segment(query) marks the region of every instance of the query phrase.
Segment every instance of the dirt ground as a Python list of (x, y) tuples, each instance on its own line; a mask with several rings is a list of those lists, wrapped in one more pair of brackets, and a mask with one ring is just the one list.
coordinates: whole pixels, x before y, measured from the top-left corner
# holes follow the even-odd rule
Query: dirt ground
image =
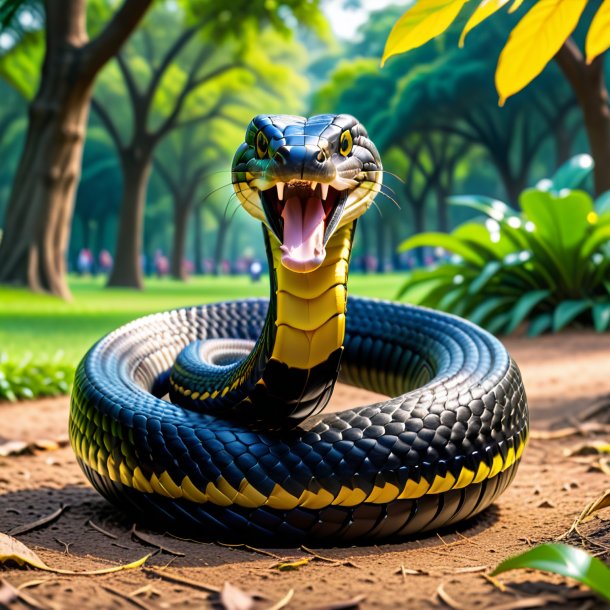
[[(594, 609), (609, 607), (569, 580), (536, 572), (511, 572), (493, 580), (485, 576), (498, 562), (539, 542), (551, 541), (566, 531), (586, 504), (610, 487), (610, 477), (598, 468), (599, 456), (565, 456), (565, 450), (596, 440), (608, 440), (608, 435), (576, 434), (557, 439), (540, 438), (540, 432), (575, 425), (597, 397), (610, 393), (610, 338), (593, 334), (572, 332), (538, 339), (512, 338), (505, 343), (521, 367), (530, 404), (533, 435), (514, 483), (492, 508), (459, 528), (418, 539), (368, 546), (329, 548), (306, 549), (251, 549), (181, 540), (139, 528), (137, 532), (167, 549), (149, 559), (144, 567), (101, 576), (71, 576), (18, 568), (0, 568), (0, 577), (24, 595), (9, 604), (11, 608), (164, 608), (250, 608), (249, 603), (228, 587), (224, 605), (213, 591), (227, 583), (262, 596), (255, 608), (436, 608), (509, 610), (529, 607)], [(0, 457), (0, 533), (51, 515), (63, 505), (66, 509), (56, 520), (15, 537), (36, 552), (50, 567), (74, 570), (87, 570), (132, 562), (155, 549), (131, 534), (133, 522), (104, 501), (86, 482), (65, 442), (68, 411), (68, 398), (0, 405), (0, 447), (3, 441), (39, 442), (45, 438), (59, 443), (14, 456)], [(583, 528), (589, 541), (570, 539), (610, 561), (610, 509), (605, 510)], [(335, 409), (366, 403), (367, 397), (352, 388), (340, 387), (333, 399)], [(293, 571), (277, 569), (279, 562), (305, 559), (311, 559)], [(279, 603), (292, 589), (293, 597), (286, 606)], [(597, 414), (608, 422), (608, 413)]]

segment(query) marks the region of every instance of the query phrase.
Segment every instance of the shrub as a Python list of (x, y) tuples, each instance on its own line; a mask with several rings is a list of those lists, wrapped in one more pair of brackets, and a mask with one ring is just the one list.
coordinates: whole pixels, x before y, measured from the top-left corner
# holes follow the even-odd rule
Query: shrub
[(32, 362), (31, 355), (18, 361), (12, 361), (6, 353), (0, 353), (0, 401), (5, 400), (14, 401), (20, 399), (30, 399), (45, 396), (54, 396), (68, 393), (74, 376), (74, 367), (61, 362), (61, 355), (57, 355), (55, 358)]
[(559, 169), (552, 179), (541, 181), (536, 188), (524, 191), (520, 198), (521, 214), (500, 201), (478, 196), (453, 197), (450, 203), (471, 208), (481, 213), (485, 220), (465, 223), (450, 234), (426, 233), (410, 237), (401, 246), (401, 251), (423, 246), (441, 247), (454, 255), (434, 267), (411, 271), (398, 296), (419, 304), (461, 315), (495, 333), (509, 334), (526, 321), (529, 333), (531, 337), (550, 330), (554, 332), (570, 324), (592, 325), (598, 332), (607, 331), (610, 321), (610, 192), (594, 201), (585, 191), (569, 189), (583, 183), (593, 167), (587, 156), (581, 155)]

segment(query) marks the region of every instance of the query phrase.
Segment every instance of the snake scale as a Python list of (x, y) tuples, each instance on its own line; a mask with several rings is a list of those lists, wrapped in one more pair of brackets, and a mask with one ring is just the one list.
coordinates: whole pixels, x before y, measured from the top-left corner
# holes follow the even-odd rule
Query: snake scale
[[(156, 527), (212, 538), (263, 538), (284, 543), (306, 539), (333, 541), (397, 537), (450, 525), (480, 512), (504, 491), (514, 477), (528, 434), (527, 402), (518, 368), (497, 339), (463, 319), (409, 305), (347, 296), (348, 266), (357, 217), (366, 211), (381, 188), (382, 165), (377, 151), (360, 122), (348, 115), (320, 115), (308, 118), (283, 115), (258, 115), (248, 126), (244, 143), (237, 149), (232, 168), (232, 184), (244, 209), (262, 223), (270, 270), (270, 300), (251, 299), (185, 308), (140, 318), (107, 335), (92, 348), (78, 367), (71, 401), (70, 438), (79, 463), (94, 487), (109, 500)], [(390, 396), (387, 401), (320, 416), (339, 375), (343, 382)]]

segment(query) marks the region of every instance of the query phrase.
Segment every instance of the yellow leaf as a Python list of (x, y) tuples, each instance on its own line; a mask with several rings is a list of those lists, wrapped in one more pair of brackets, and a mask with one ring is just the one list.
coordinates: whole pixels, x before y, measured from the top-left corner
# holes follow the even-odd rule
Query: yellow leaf
[(461, 34), (459, 42), (459, 48), (463, 47), (464, 41), (467, 34), (473, 29), (509, 2), (511, 0), (482, 0), (467, 22)]
[(588, 0), (539, 0), (525, 15), (513, 30), (500, 56), (495, 77), (496, 86), (500, 99), (500, 105), (504, 104), (507, 98), (523, 89), (540, 73), (557, 52), (575, 28)]
[(514, 1), (509, 10), (508, 13), (511, 14), (515, 12), (519, 9), (522, 4), (524, 0), (514, 0)]
[(453, 22), (464, 5), (469, 0), (418, 0), (416, 4), (409, 8), (396, 23), (387, 39), (381, 63), (382, 67), (389, 57), (397, 54), (404, 53), (414, 48), (421, 46), (435, 37), (443, 33)]
[(587, 64), (590, 64), (596, 57), (610, 48), (610, 0), (604, 0), (592, 20), (587, 36), (585, 46)]
[(42, 570), (59, 574), (72, 575), (95, 575), (106, 574), (139, 567), (144, 564), (151, 555), (151, 553), (129, 564), (110, 567), (87, 571), (76, 571), (52, 568), (48, 565), (32, 550), (15, 538), (4, 533), (0, 533), (0, 564), (12, 561), (16, 562), (20, 566), (27, 565)]

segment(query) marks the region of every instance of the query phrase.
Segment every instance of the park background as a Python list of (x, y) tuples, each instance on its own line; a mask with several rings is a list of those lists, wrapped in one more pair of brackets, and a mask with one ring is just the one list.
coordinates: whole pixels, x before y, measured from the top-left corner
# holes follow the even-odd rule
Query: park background
[[(522, 14), (500, 14), (472, 33), (462, 49), (456, 44), (467, 16), (459, 17), (444, 35), (411, 53), (393, 58), (380, 70), (380, 60), (388, 34), (405, 7), (373, 2), (261, 2), (245, 4), (154, 2), (116, 55), (103, 66), (93, 84), (91, 108), (86, 122), (77, 116), (70, 137), (84, 141), (82, 164), (63, 151), (49, 152), (43, 120), (57, 97), (77, 88), (77, 69), (66, 69), (32, 105), (39, 85), (46, 39), (57, 45), (55, 62), (62, 62), (60, 36), (89, 37), (93, 44), (107, 34), (119, 5), (101, 0), (79, 4), (81, 13), (66, 33), (59, 13), (47, 21), (38, 2), (23, 3), (0, 35), (0, 224), (5, 230), (0, 258), (0, 346), (12, 361), (35, 351), (35, 359), (58, 356), (73, 366), (96, 337), (141, 314), (180, 305), (267, 293), (266, 282), (251, 283), (246, 275), (252, 260), (266, 264), (260, 228), (239, 206), (230, 185), (230, 162), (250, 119), (257, 113), (352, 113), (363, 121), (382, 154), (385, 186), (374, 207), (360, 220), (352, 263), (351, 292), (395, 299), (411, 268), (432, 263), (444, 251), (433, 247), (397, 251), (404, 239), (424, 231), (448, 231), (478, 212), (447, 203), (450, 194), (475, 194), (503, 200), (518, 211), (520, 192), (548, 176), (575, 154), (589, 152), (586, 128), (575, 92), (553, 61), (534, 83), (500, 107), (494, 85), (494, 69), (507, 34)], [(15, 283), (64, 298), (66, 302), (5, 287)], [(38, 210), (27, 219), (15, 213), (12, 226), (7, 211), (11, 206)], [(29, 120), (33, 121), (31, 141), (24, 150)], [(81, 60), (65, 55), (65, 66)]]

